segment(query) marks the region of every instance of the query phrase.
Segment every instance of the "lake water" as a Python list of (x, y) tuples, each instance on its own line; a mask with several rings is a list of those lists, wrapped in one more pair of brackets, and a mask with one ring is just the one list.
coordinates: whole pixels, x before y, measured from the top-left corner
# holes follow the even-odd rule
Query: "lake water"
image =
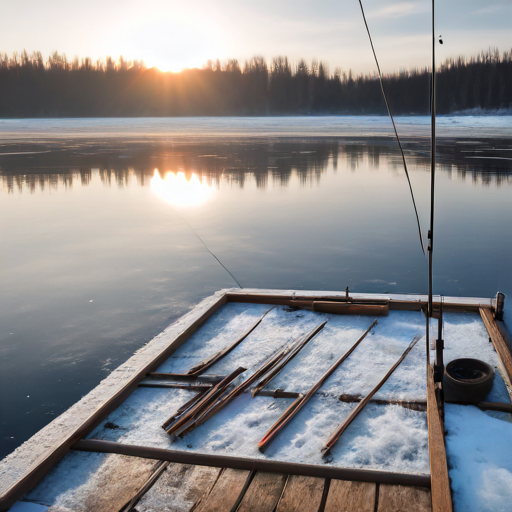
[[(427, 293), (427, 263), (421, 251), (410, 192), (388, 119), (381, 117), (319, 117), (311, 118), (236, 118), (35, 120), (0, 120), (0, 223), (1, 227), (0, 306), (0, 458), (7, 454), (85, 394), (131, 354), (204, 297), (221, 288), (237, 286), (231, 277), (204, 248), (191, 227), (244, 287), (328, 290), (344, 290), (348, 285), (353, 292)], [(434, 292), (447, 295), (493, 297), (498, 290), (512, 293), (510, 258), (512, 244), (512, 121), (510, 117), (440, 117), (435, 228)], [(428, 118), (398, 119), (424, 236), (428, 227), (430, 190)], [(505, 306), (511, 318), (512, 294)]]

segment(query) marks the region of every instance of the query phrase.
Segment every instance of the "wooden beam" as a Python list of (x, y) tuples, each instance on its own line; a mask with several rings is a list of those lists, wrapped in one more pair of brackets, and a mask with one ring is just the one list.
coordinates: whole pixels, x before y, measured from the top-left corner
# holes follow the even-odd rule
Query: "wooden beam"
[[(426, 411), (427, 407), (426, 400), (416, 400), (412, 401), (406, 400), (398, 400), (378, 399), (372, 398), (368, 403), (379, 405), (397, 405), (411, 410), (422, 411)], [(340, 395), (339, 400), (347, 403), (360, 402), (362, 399), (362, 397), (357, 395), (345, 395)]]
[(151, 380), (171, 380), (188, 382), (192, 382), (196, 381), (198, 382), (215, 384), (223, 380), (227, 376), (223, 375), (195, 375), (185, 374), (163, 373), (154, 372), (146, 374), (146, 379)]
[(452, 504), (444, 438), (438, 407), (435, 390), (432, 367), (429, 365), (427, 369), (427, 414), (429, 455), (431, 480), (432, 512), (453, 512)]
[(344, 480), (367, 482), (376, 482), (430, 488), (430, 475), (421, 475), (338, 467), (329, 465), (316, 465), (286, 462), (256, 458), (239, 457), (211, 454), (207, 454), (134, 445), (129, 445), (116, 442), (92, 439), (78, 441), (73, 447), (74, 450), (104, 453), (114, 453), (131, 456), (145, 458), (168, 461), (177, 463), (260, 471), (273, 473), (292, 474), (322, 478), (333, 478)]
[[(328, 301), (347, 302), (345, 292), (304, 292), (257, 289), (226, 289), (227, 301), (234, 302), (269, 304), (313, 309), (313, 301)], [(390, 310), (414, 310), (419, 311), (428, 304), (428, 296), (420, 294), (379, 294), (351, 293), (351, 301), (361, 304), (388, 301)], [(457, 311), (478, 312), (479, 308), (491, 309), (493, 299), (487, 298), (457, 297), (443, 297), (443, 306), (445, 311)], [(434, 296), (434, 304), (441, 303), (441, 296)]]
[(512, 355), (510, 349), (496, 323), (491, 310), (480, 308), (480, 314), (495, 349), (507, 374), (508, 379), (510, 384), (512, 381)]
[(281, 389), (272, 390), (268, 390), (264, 389), (259, 392), (259, 396), (277, 398), (298, 398), (301, 393), (295, 392), (288, 392)]
[(341, 315), (354, 315), (377, 316), (387, 316), (389, 313), (389, 303), (381, 304), (368, 304), (330, 301), (313, 301), (312, 306), (313, 311)]
[(192, 384), (180, 383), (167, 382), (149, 381), (143, 381), (138, 384), (138, 387), (145, 388), (160, 388), (177, 389), (181, 389), (191, 391), (206, 391), (212, 388), (212, 386), (203, 384), (203, 385), (198, 384), (196, 385)]

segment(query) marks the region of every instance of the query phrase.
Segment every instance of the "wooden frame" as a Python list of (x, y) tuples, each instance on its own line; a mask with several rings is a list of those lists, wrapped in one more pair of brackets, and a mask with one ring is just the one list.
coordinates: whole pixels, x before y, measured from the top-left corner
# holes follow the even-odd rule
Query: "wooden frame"
[[(375, 307), (380, 311), (393, 310), (419, 311), (427, 306), (427, 295), (369, 294), (338, 292), (264, 290), (252, 289), (224, 289), (205, 299), (191, 311), (176, 321), (112, 373), (87, 395), (0, 462), (0, 511), (7, 510), (46, 475), (51, 468), (68, 452), (71, 446), (91, 432), (134, 391), (147, 374), (153, 372), (169, 357), (214, 313), (227, 302), (257, 303), (314, 309), (316, 302), (333, 311), (347, 309), (353, 314), (364, 314)], [(491, 318), (495, 303), (495, 299), (475, 298), (443, 297), (443, 307), (445, 311), (457, 311), (484, 312), (483, 317)], [(434, 296), (434, 304), (442, 299), (438, 296)], [(496, 340), (494, 324), (491, 329)]]

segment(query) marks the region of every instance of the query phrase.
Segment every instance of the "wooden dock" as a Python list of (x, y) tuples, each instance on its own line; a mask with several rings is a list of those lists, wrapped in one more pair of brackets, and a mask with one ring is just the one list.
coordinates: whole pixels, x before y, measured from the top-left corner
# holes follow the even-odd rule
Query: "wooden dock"
[[(428, 373), (427, 407), (431, 473), (430, 477), (292, 463), (188, 453), (85, 439), (109, 414), (122, 404), (148, 375), (154, 372), (167, 359), (225, 303), (234, 302), (290, 306), (322, 312), (356, 315), (379, 315), (391, 310), (421, 311), (427, 304), (427, 295), (360, 294), (244, 289), (221, 290), (207, 298), (141, 349), (71, 408), (53, 421), (0, 463), (0, 510), (7, 510), (40, 482), (47, 473), (71, 450), (75, 453), (94, 452), (98, 459), (98, 470), (91, 488), (76, 510), (99, 511), (157, 510), (196, 511), (270, 511), (282, 512), (296, 510), (326, 511), (365, 510), (376, 512), (410, 510), (439, 512), (452, 509), (443, 435), (433, 381)], [(443, 310), (480, 312), (510, 379), (510, 351), (491, 314), (495, 306), (493, 299), (443, 297)], [(201, 383), (197, 389), (202, 392), (208, 389), (208, 383)], [(58, 512), (64, 509), (49, 507), (50, 512)], [(440, 297), (434, 297), (434, 302), (440, 302)]]

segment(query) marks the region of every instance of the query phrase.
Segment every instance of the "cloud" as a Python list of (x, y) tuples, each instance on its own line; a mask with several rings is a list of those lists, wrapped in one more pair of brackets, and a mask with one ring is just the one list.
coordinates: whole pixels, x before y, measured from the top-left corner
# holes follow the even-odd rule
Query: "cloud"
[(369, 17), (374, 18), (396, 18), (409, 16), (414, 14), (427, 12), (429, 11), (424, 3), (419, 4), (418, 2), (399, 2), (401, 3), (396, 3), (375, 11), (372, 11), (369, 15)]
[(479, 9), (468, 14), (473, 15), (491, 14), (499, 10), (501, 10), (502, 6), (500, 5), (492, 5), (487, 7)]

